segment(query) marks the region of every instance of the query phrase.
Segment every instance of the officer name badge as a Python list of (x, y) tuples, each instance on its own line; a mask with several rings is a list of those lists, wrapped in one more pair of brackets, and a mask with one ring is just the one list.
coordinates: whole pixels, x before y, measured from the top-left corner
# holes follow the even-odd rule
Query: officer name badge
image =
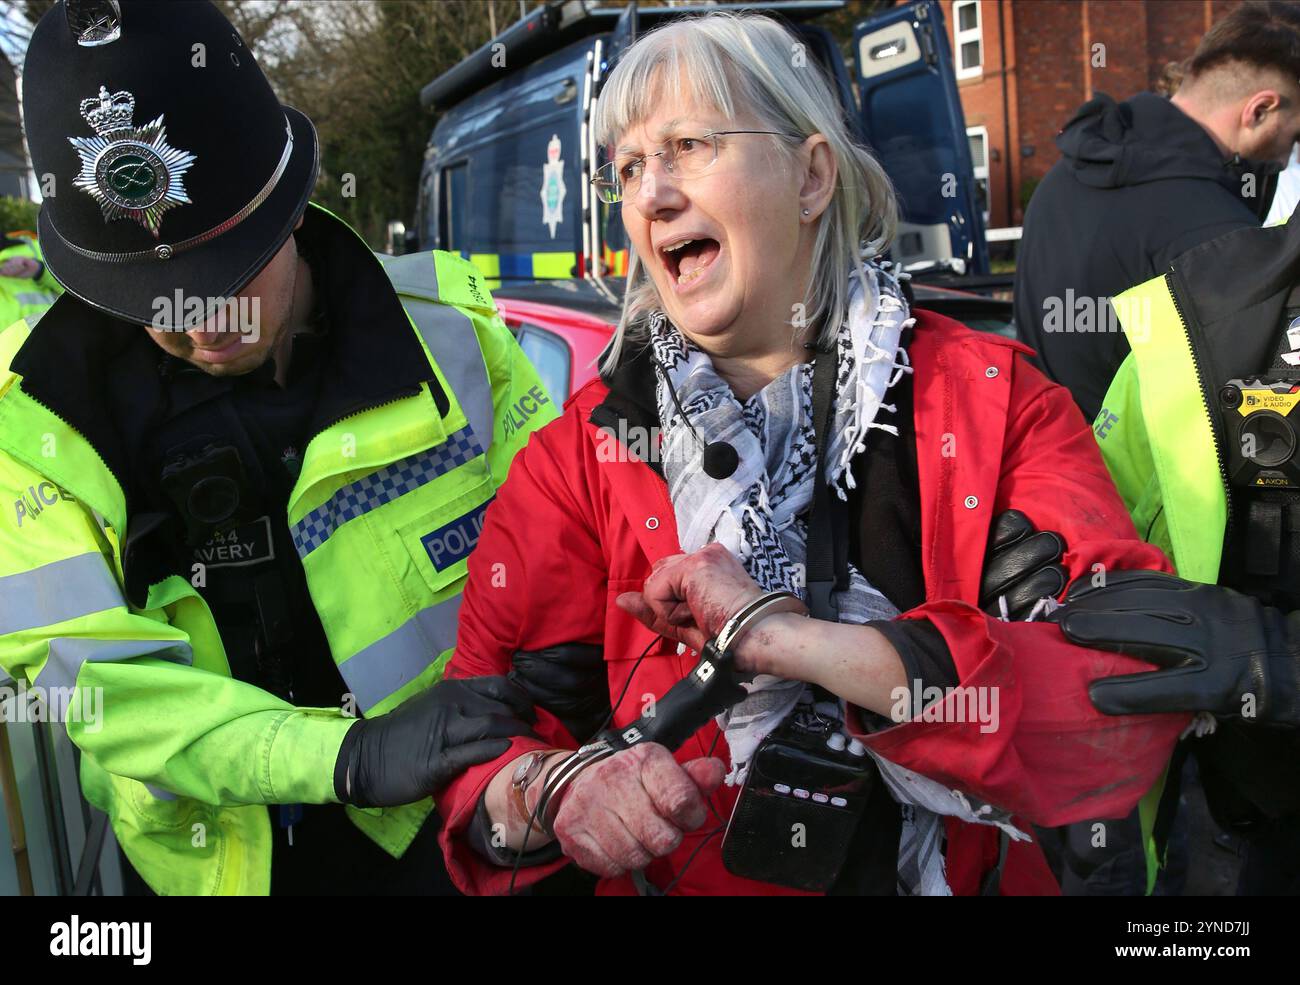
[(194, 154), (174, 148), (167, 143), (163, 116), (140, 128), (132, 125), (135, 97), (124, 90), (111, 94), (101, 85), (98, 97), (83, 100), (80, 105), (81, 115), (97, 133), (95, 137), (68, 137), (80, 156), (82, 168), (72, 185), (92, 196), (100, 205), (105, 223), (124, 218), (138, 222), (157, 238), (161, 219), (165, 212), (178, 205), (192, 203), (183, 188), (183, 177), (196, 159)]

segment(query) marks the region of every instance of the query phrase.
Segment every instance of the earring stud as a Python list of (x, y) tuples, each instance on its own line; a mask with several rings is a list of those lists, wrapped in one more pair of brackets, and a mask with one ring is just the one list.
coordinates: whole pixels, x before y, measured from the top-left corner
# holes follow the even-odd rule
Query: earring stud
[(806, 216), (810, 215), (810, 210), (806, 209), (803, 209), (802, 212), (803, 215)]

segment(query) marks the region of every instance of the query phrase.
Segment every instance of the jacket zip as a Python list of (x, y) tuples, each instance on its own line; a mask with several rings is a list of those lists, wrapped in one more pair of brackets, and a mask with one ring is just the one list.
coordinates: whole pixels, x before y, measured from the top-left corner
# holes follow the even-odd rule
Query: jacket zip
[[(417, 393), (377, 400), (366, 403), (350, 411), (332, 419), (313, 432), (303, 443), (302, 447), (304, 451), (309, 444), (322, 434), (345, 421), (369, 412), (398, 403), (413, 396), (419, 395)], [(298, 488), (296, 482), (286, 505), (286, 512), (292, 509), (293, 503), (299, 498), (291, 494)], [(310, 486), (301, 491), (305, 493)], [(318, 481), (325, 481), (323, 477)]]
[(1183, 335), (1191, 354), (1203, 407), (1208, 418), (1226, 506), (1225, 525), (1225, 543), (1231, 534), (1233, 522), (1233, 504), (1223, 448), (1224, 444), (1220, 431), (1221, 423), (1211, 404), (1203, 367), (1200, 356), (1193, 342), (1189, 328), (1189, 321), (1180, 298), (1180, 277), (1175, 269), (1171, 268), (1165, 276), (1166, 285), (1179, 320)]
[(304, 443), (304, 447), (321, 434), (349, 419), (402, 401), (418, 394), (418, 392), (378, 400), (366, 403), (337, 417), (332, 419), (313, 432)]

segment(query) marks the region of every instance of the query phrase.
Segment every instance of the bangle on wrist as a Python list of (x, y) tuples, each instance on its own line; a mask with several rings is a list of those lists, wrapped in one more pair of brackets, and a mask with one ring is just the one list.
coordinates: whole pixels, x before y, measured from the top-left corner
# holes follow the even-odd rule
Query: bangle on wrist
[(551, 749), (547, 750), (538, 750), (528, 753), (517, 761), (512, 771), (510, 790), (511, 802), (518, 817), (526, 821), (530, 815), (527, 805), (527, 793), (531, 785), (537, 778), (541, 772), (547, 759), (555, 754), (566, 750)]

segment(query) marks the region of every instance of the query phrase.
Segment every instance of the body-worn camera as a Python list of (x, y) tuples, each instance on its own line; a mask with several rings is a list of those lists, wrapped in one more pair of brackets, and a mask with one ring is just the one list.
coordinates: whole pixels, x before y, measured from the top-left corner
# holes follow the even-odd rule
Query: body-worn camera
[(1223, 584), (1256, 597), (1264, 603), (1290, 609), (1300, 602), (1300, 309), (1292, 299), (1282, 314), (1276, 348), (1270, 364), (1259, 374), (1229, 380), (1219, 389), (1218, 403), (1227, 443), (1225, 459), (1232, 516), (1231, 536), (1226, 537), (1220, 577)]
[(1227, 439), (1227, 464), (1229, 481), (1235, 487), (1245, 489), (1300, 489), (1300, 374), (1292, 380), (1270, 376), (1231, 379), (1219, 390), (1219, 397)]
[(862, 746), (844, 735), (838, 718), (820, 717), (811, 704), (801, 704), (756, 750), (724, 835), (722, 858), (726, 869), (734, 875), (807, 891), (828, 891), (839, 874), (875, 783), (876, 767)]
[(252, 499), (249, 482), (237, 449), (230, 445), (209, 442), (196, 449), (174, 453), (162, 470), (160, 486), (175, 506), (185, 526), (186, 541), (191, 547), (203, 544), (215, 533), (237, 524), (243, 517)]

